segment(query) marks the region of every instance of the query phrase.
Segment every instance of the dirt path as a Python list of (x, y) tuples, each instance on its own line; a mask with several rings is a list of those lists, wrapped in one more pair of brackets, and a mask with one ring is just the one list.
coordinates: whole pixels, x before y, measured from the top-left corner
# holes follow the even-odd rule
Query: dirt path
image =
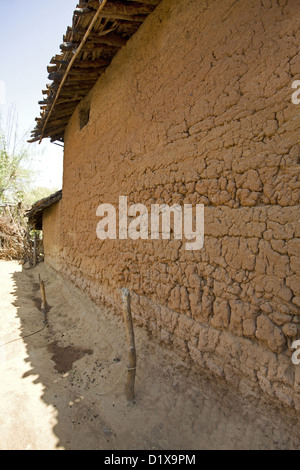
[[(248, 401), (235, 393), (190, 372), (188, 364), (183, 362), (171, 351), (163, 349), (146, 335), (140, 328), (136, 328), (136, 341), (138, 356), (135, 403), (127, 404), (124, 394), (125, 372), (127, 354), (123, 322), (106, 309), (98, 307), (70, 283), (41, 264), (29, 271), (23, 271), (17, 263), (0, 261), (0, 313), (1, 317), (0, 348), (1, 395), (0, 406), (0, 450), (31, 449), (101, 449), (114, 450), (147, 449), (174, 449), (181, 450), (214, 449), (295, 449), (299, 444), (300, 429), (297, 419), (262, 402)], [(47, 298), (50, 307), (48, 313), (49, 327), (31, 336), (26, 336), (43, 328), (38, 280), (39, 272), (45, 281)]]

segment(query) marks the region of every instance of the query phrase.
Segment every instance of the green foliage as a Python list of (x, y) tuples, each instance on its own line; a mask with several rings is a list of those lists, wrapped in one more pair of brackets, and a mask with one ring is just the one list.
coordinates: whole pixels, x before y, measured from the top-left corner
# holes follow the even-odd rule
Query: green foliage
[(17, 136), (17, 123), (15, 115), (12, 110), (7, 129), (5, 132), (0, 121), (0, 204), (11, 204), (23, 202), (27, 187), (31, 183), (33, 174), (28, 167), (30, 159), (30, 155), (27, 148), (24, 146), (23, 139), (18, 141)]
[(56, 188), (36, 187), (32, 187), (27, 190), (25, 194), (24, 203), (25, 205), (30, 207), (31, 206), (36, 202), (40, 200), (49, 196), (59, 190)]
[(33, 157), (26, 142), (26, 136), (19, 138), (18, 134), (17, 117), (15, 109), (11, 107), (6, 122), (6, 129), (3, 128), (1, 117), (0, 118), (0, 216), (7, 205), (11, 207), (10, 211), (17, 212), (18, 216), (23, 217), (25, 211), (31, 207), (34, 203), (43, 198), (47, 197), (57, 191), (57, 188), (36, 187), (33, 183), (36, 177), (36, 172), (29, 168), (33, 161)]

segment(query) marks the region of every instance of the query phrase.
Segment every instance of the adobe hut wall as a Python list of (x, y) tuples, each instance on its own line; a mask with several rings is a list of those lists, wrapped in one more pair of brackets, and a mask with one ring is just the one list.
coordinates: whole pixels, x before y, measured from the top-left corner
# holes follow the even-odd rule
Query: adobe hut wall
[(61, 269), (61, 262), (60, 253), (61, 247), (60, 242), (61, 220), (61, 207), (62, 203), (61, 200), (47, 208), (43, 212), (43, 242), (45, 258), (45, 263), (51, 267), (58, 271)]
[[(61, 231), (60, 269), (97, 302), (107, 302), (118, 310), (121, 287), (128, 287), (132, 293), (132, 307), (136, 323), (142, 325), (156, 338), (192, 360), (199, 369), (223, 378), (248, 395), (256, 395), (261, 391), (277, 402), (300, 409), (300, 368), (292, 363), (292, 343), (299, 335), (300, 284), (297, 275), (297, 236), (299, 215), (297, 177), (299, 158), (299, 108), (291, 102), (292, 81), (300, 77), (298, 6), (296, 0), (282, 2), (249, 0), (246, 8), (244, 2), (164, 0), (118, 54), (82, 104), (75, 110), (65, 134), (65, 149)], [(182, 240), (98, 240), (96, 233), (98, 204), (109, 203), (117, 207), (120, 195), (128, 196), (128, 203), (157, 204), (205, 204), (205, 241), (202, 250), (186, 251)]]

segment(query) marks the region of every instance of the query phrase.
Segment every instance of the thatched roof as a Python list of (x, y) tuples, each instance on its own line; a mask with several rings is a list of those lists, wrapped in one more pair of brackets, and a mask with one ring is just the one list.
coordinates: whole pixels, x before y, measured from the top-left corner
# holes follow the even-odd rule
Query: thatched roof
[(37, 123), (29, 142), (41, 141), (44, 137), (50, 137), (52, 141), (63, 141), (66, 127), (78, 103), (85, 97), (108, 66), (114, 56), (118, 51), (137, 30), (146, 18), (157, 6), (160, 0), (81, 0), (74, 12), (72, 26), (68, 28), (60, 47), (61, 53), (56, 55), (52, 58), (48, 67), (49, 79), (52, 83), (47, 85), (43, 91), (44, 99), (39, 102), (41, 109), (41, 116), (36, 119)]
[(62, 190), (60, 190), (55, 193), (51, 195), (36, 202), (26, 214), (30, 226), (35, 228), (37, 230), (42, 230), (42, 223), (43, 211), (47, 208), (58, 202), (62, 197)]

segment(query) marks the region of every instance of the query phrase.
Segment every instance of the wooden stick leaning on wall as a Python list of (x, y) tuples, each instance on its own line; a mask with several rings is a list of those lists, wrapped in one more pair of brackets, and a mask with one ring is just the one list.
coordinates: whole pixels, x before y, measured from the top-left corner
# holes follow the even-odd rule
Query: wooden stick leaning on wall
[(33, 266), (35, 267), (37, 263), (37, 233), (35, 227), (34, 228), (34, 239), (33, 256)]
[(47, 308), (46, 310), (47, 305), (44, 282), (41, 278), (39, 274), (39, 279), (41, 295), (41, 309), (44, 319), (44, 324), (46, 325), (48, 324), (47, 317)]
[(128, 401), (134, 400), (134, 392), (136, 369), (136, 353), (135, 342), (131, 309), (131, 298), (129, 290), (125, 288), (122, 289), (123, 311), (124, 319), (127, 339), (128, 347), (128, 356), (129, 362), (127, 368), (127, 381), (125, 391), (126, 389), (126, 397)]

